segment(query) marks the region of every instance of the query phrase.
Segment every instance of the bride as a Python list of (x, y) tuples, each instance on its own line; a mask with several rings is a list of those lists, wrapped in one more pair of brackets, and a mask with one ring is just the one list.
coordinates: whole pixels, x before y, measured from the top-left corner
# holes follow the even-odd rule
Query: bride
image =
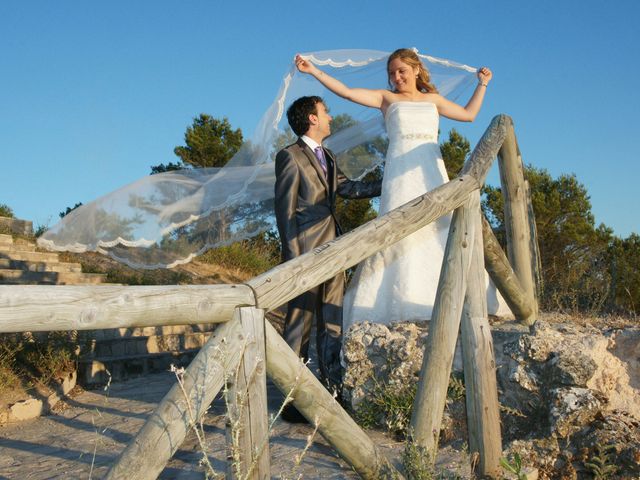
[[(379, 109), (384, 117), (389, 143), (386, 158), (379, 213), (383, 214), (448, 181), (438, 142), (439, 117), (443, 116), (454, 120), (472, 122), (481, 108), (487, 87), (492, 78), (492, 71), (484, 66), (477, 71), (478, 83), (468, 103), (463, 107), (441, 96), (431, 82), (429, 72), (413, 49), (398, 49), (387, 58), (387, 72), (390, 90), (380, 89), (351, 88), (321, 70), (299, 54), (294, 61), (299, 71), (310, 75), (335, 94), (357, 104)], [(353, 324), (366, 321), (387, 324), (398, 321), (427, 320), (431, 316), (449, 229), (450, 215), (423, 228), (389, 248), (370, 257), (359, 265), (344, 299), (344, 332)], [(489, 313), (507, 313), (506, 305), (497, 303), (498, 296), (493, 288), (488, 294)]]

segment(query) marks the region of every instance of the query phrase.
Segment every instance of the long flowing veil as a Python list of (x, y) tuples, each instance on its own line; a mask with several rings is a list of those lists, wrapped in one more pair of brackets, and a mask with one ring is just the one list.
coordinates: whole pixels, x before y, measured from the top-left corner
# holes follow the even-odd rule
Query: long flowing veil
[[(292, 62), (274, 101), (262, 117), (252, 138), (248, 140), (223, 168), (186, 169), (148, 176), (97, 199), (72, 211), (38, 240), (39, 245), (50, 250), (79, 252), (98, 251), (136, 268), (169, 268), (189, 261), (206, 250), (256, 235), (275, 227), (273, 203), (275, 178), (274, 156), (282, 148), (296, 140), (287, 124), (285, 112), (291, 102), (302, 95), (318, 95), (324, 98), (334, 118), (334, 132), (324, 143), (337, 154), (339, 167), (349, 178), (360, 178), (383, 161), (386, 146), (383, 120), (380, 111), (351, 103), (332, 94), (311, 76), (299, 73)], [(348, 85), (366, 88), (383, 88), (387, 85), (386, 62), (390, 52), (367, 50), (335, 50), (308, 53), (303, 55), (325, 71)], [(474, 81), (476, 69), (468, 66), (426, 55), (419, 54), (440, 93), (455, 101)]]

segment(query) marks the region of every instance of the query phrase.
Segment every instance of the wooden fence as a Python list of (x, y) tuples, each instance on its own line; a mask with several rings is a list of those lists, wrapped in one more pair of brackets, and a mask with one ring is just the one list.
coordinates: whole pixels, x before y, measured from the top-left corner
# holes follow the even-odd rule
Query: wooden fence
[[(479, 453), (478, 475), (500, 476), (501, 439), (493, 347), (487, 315), (484, 273), (485, 267), (518, 320), (529, 325), (536, 321), (537, 307), (534, 279), (537, 253), (522, 166), (510, 116), (502, 115), (495, 117), (457, 178), (356, 229), (301, 256), (276, 267), (241, 285), (187, 286), (0, 286), (0, 332), (75, 330), (181, 324), (222, 323), (185, 371), (182, 383), (175, 385), (156, 408), (135, 438), (128, 445), (106, 475), (108, 479), (156, 479), (193, 426), (225, 384), (230, 390), (229, 416), (235, 432), (231, 441), (234, 462), (228, 474), (231, 478), (270, 479), (266, 391), (266, 375), (286, 396), (292, 392), (293, 405), (318, 427), (318, 431), (364, 479), (400, 478), (396, 469), (265, 320), (265, 311), (273, 309), (454, 210), (412, 417), (413, 440), (432, 454), (436, 451), (457, 335), (460, 330), (463, 348), (470, 451)], [(507, 228), (508, 260), (480, 211), (479, 191), (496, 154), (499, 159)]]

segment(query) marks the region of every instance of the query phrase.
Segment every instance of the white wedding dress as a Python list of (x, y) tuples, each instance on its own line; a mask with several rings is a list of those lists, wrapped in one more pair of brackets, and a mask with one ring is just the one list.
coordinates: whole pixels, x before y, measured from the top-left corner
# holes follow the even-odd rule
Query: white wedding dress
[[(365, 321), (387, 324), (400, 321), (425, 321), (431, 317), (451, 219), (451, 215), (447, 215), (421, 229), (388, 248), (368, 258), (358, 266), (344, 298), (344, 332), (353, 324)], [(379, 212), (380, 216), (447, 182), (448, 178), (438, 143), (439, 116), (436, 106), (429, 102), (403, 102), (392, 103), (386, 111), (385, 121), (389, 142), (386, 159)], [(508, 307), (491, 284), (488, 289), (488, 309), (491, 314), (510, 315)]]

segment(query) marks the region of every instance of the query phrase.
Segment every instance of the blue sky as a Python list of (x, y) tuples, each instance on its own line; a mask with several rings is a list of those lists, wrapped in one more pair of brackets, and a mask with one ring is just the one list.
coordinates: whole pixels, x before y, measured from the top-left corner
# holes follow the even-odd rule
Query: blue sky
[[(300, 2), (128, 1), (113, 0), (109, 2), (4, 0), (0, 5), (0, 160), (2, 175), (0, 202), (10, 205), (17, 216), (41, 225), (56, 223), (60, 212), (80, 201), (85, 203), (149, 173), (150, 166), (177, 160), (172, 149), (182, 143), (185, 129), (200, 112), (227, 118), (249, 137), (265, 109), (271, 104), (296, 52), (351, 48), (383, 50), (416, 46), (421, 52), (475, 66), (490, 65), (495, 75), (484, 106), (475, 123), (454, 126), (474, 144), (496, 113), (512, 115), (524, 161), (549, 170), (553, 176), (574, 172), (590, 194), (596, 221), (611, 226), (619, 237), (639, 231), (640, 210), (635, 187), (640, 171), (637, 141), (640, 133), (638, 81), (640, 77), (640, 36), (637, 32), (640, 1), (468, 1), (391, 3), (379, 1), (357, 2), (326, 0), (313, 9)], [(455, 124), (442, 122), (444, 135)], [(495, 166), (489, 183), (498, 182)]]

